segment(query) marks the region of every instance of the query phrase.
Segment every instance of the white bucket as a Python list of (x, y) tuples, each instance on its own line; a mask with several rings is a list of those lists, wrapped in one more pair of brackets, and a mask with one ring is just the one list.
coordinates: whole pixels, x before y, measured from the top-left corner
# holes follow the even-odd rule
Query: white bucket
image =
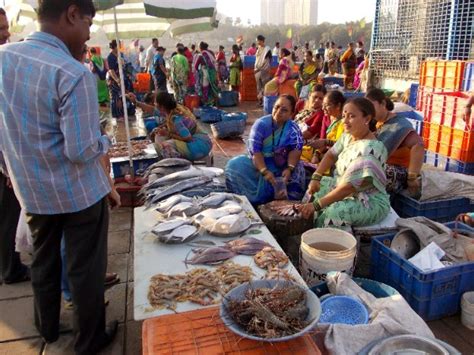
[(462, 312), (461, 317), (461, 321), (464, 326), (472, 330), (474, 330), (474, 291), (470, 291), (472, 292), (466, 292), (462, 295), (461, 302), (461, 308)]
[[(357, 251), (357, 239), (349, 233), (338, 229), (328, 228), (310, 229), (302, 234), (300, 250), (300, 271), (305, 282), (311, 287), (325, 281), (327, 273), (331, 271), (340, 271), (352, 275), (354, 268), (354, 262)], [(335, 243), (344, 250), (336, 251), (321, 250), (313, 247), (314, 243)]]

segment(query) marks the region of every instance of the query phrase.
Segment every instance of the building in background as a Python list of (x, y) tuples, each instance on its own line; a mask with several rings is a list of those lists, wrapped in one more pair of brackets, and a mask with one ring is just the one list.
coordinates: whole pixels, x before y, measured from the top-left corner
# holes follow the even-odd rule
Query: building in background
[(261, 24), (286, 25), (291, 25), (295, 24), (300, 25), (317, 25), (318, 5), (318, 0), (261, 0)]

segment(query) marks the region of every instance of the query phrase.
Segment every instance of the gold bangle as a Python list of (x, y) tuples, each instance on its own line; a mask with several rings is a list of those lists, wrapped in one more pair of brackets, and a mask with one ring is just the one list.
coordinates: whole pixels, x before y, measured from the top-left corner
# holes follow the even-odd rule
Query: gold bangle
[(317, 173), (313, 173), (313, 176), (312, 174), (311, 180), (316, 181), (321, 181), (323, 176), (321, 174)]
[(259, 171), (261, 175), (265, 175), (265, 174), (268, 170), (269, 169), (265, 167), (259, 170)]
[(315, 210), (315, 212), (317, 212), (321, 210), (322, 210), (322, 206), (321, 205), (320, 200), (314, 200), (313, 202), (313, 206)]
[(292, 173), (294, 171), (295, 167), (294, 165), (290, 164), (288, 164), (288, 168)]
[(407, 180), (414, 180), (418, 179), (421, 175), (417, 173), (409, 172), (408, 171)]

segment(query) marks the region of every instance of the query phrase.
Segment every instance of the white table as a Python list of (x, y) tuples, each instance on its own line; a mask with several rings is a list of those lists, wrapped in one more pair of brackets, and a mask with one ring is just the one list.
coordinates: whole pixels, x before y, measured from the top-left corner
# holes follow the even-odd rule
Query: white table
[[(152, 228), (161, 218), (161, 214), (153, 210), (145, 211), (144, 207), (134, 208), (134, 320), (141, 320), (167, 314), (173, 314), (173, 311), (166, 309), (156, 310), (149, 304), (147, 296), (150, 278), (156, 274), (182, 274), (193, 268), (214, 268), (202, 265), (185, 265), (184, 261), (192, 246), (186, 244), (168, 245), (156, 241), (156, 237), (150, 232)], [(251, 236), (265, 241), (277, 249), (282, 250), (278, 243), (264, 224), (250, 227), (249, 231), (258, 229), (262, 232), (258, 234), (246, 234), (242, 237)], [(254, 279), (261, 279), (265, 274), (265, 270), (260, 269), (254, 262), (252, 256), (237, 255), (231, 259), (235, 263), (251, 267), (255, 275)], [(243, 208), (251, 219), (262, 222), (246, 197), (239, 196)], [(184, 312), (204, 308), (204, 306), (189, 302), (183, 302), (177, 304), (176, 313)], [(193, 240), (211, 240), (216, 243), (221, 244), (232, 238), (224, 238), (214, 237), (205, 233)], [(302, 286), (306, 284), (290, 261), (286, 269)]]

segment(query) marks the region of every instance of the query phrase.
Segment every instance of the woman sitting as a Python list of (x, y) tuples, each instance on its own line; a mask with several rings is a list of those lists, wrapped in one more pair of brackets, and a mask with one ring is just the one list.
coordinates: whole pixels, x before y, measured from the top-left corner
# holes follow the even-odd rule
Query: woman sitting
[(229, 161), (225, 170), (227, 187), (232, 192), (247, 196), (250, 202), (255, 205), (264, 204), (274, 199), (274, 187), (276, 183), (276, 177), (282, 177), (287, 185), (288, 197), (293, 200), (301, 199), (304, 192), (305, 173), (300, 158), (303, 140), (299, 127), (291, 120), (294, 114), (295, 98), (290, 95), (282, 95), (276, 101), (271, 115), (264, 116), (256, 121), (252, 127), (248, 142), (249, 156), (243, 155), (234, 158)]
[(299, 79), (296, 81), (295, 86), (297, 97), (300, 97), (301, 92), (303, 87), (308, 86), (306, 93), (306, 95), (302, 95), (302, 97), (306, 98), (313, 88), (317, 81), (318, 76), (319, 72), (318, 67), (318, 63), (313, 60), (313, 56), (312, 51), (308, 50), (305, 54), (305, 58), (299, 69)]
[(342, 112), (345, 101), (344, 94), (336, 90), (334, 91), (330, 91), (324, 98), (322, 107), (325, 114), (322, 124), (321, 129), (320, 139), (313, 140), (307, 143), (315, 149), (311, 163), (316, 164), (320, 162), (324, 154), (341, 136), (344, 130), (342, 120)]
[(388, 158), (386, 170), (387, 180), (388, 178), (387, 191), (390, 193), (395, 193), (407, 188), (411, 196), (415, 197), (420, 193), (421, 187), (421, 181), (420, 172), (423, 164), (424, 156), (424, 146), (422, 138), (418, 135), (409, 121), (401, 115), (391, 112), (395, 106), (392, 101), (386, 97), (382, 90), (374, 88), (368, 91), (365, 97), (373, 103), (376, 111), (377, 129), (377, 138), (384, 143), (388, 153)]
[[(387, 156), (387, 151), (383, 143), (377, 139), (371, 129), (375, 129), (374, 125), (375, 109), (371, 102), (364, 98), (355, 98), (345, 104), (343, 112), (344, 134), (326, 154), (313, 175), (307, 191), (310, 195), (314, 194), (314, 202), (301, 205), (300, 210), (304, 218), (315, 218), (315, 227), (334, 227), (348, 230), (351, 226), (363, 226), (378, 223), (386, 217), (390, 209), (389, 197), (385, 190), (386, 180), (384, 169)], [(327, 177), (322, 174), (335, 165), (334, 177)]]
[[(326, 94), (326, 90), (324, 86), (320, 85), (316, 85), (313, 90), (309, 95), (309, 98), (304, 109), (297, 114), (296, 115), (294, 120), (300, 128), (304, 139), (306, 140), (317, 139), (321, 138), (321, 132), (324, 119), (324, 112), (322, 108), (324, 98)], [(301, 159), (306, 162), (311, 162), (314, 151), (313, 147), (309, 145), (305, 145), (302, 152)]]
[(208, 135), (199, 129), (194, 115), (185, 107), (177, 104), (172, 94), (161, 92), (156, 95), (156, 106), (160, 111), (161, 115), (165, 117), (165, 124), (155, 130), (155, 148), (160, 159), (168, 158), (179, 157), (192, 161), (204, 158), (209, 154), (212, 148), (212, 142)]
[(278, 95), (280, 85), (281, 85), (291, 77), (293, 64), (290, 51), (283, 47), (280, 51), (280, 60), (279, 65), (275, 74), (274, 78), (268, 82), (265, 86), (264, 91), (264, 96), (273, 96)]

